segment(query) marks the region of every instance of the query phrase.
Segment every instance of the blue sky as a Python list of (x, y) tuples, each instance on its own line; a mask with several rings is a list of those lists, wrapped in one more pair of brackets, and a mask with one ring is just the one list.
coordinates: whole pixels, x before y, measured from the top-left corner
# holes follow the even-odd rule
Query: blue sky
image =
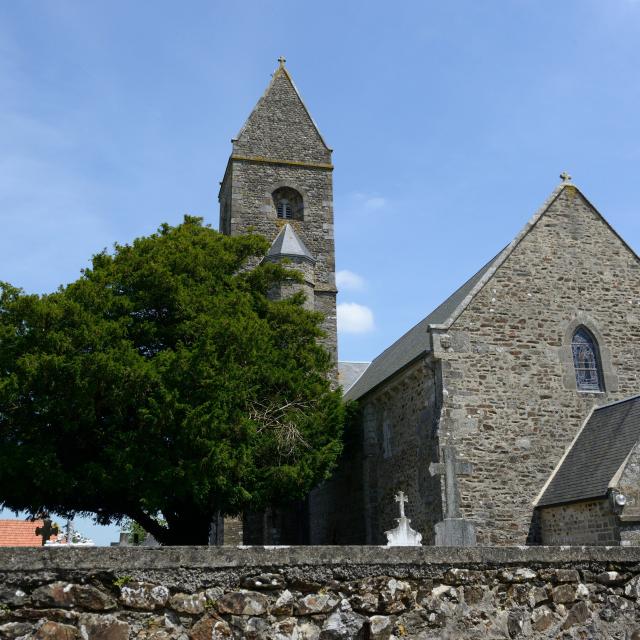
[(0, 3), (0, 278), (33, 292), (46, 292), (76, 278), (94, 252), (154, 231), (162, 221), (178, 223), (187, 212), (218, 226), (217, 192), (233, 138), (257, 101), (282, 55), (327, 142), (334, 148), (337, 267), (341, 272), (343, 315), (339, 357), (350, 360), (370, 360), (428, 312), (513, 238), (558, 182), (564, 169), (634, 249), (640, 251), (640, 0), (483, 0), (390, 2), (330, 0), (320, 3), (248, 0), (242, 3), (191, 0), (187, 2), (25, 0)]

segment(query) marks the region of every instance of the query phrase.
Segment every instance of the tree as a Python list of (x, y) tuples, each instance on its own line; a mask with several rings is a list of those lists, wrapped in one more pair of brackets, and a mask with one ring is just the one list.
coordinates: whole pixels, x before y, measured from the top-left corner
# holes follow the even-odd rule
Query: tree
[(199, 218), (188, 217), (177, 227), (162, 225), (157, 233), (97, 255), (78, 280), (49, 295), (28, 295), (7, 284), (0, 285), (0, 505), (16, 510), (55, 512), (65, 517), (92, 514), (102, 525), (131, 517), (163, 544), (206, 544), (210, 522), (216, 513), (231, 514), (302, 498), (317, 482), (328, 476), (340, 452), (343, 411), (339, 392), (331, 388), (327, 375), (333, 365), (330, 356), (319, 344), (321, 315), (305, 310), (301, 293), (277, 302), (269, 298), (269, 291), (284, 280), (299, 277), (285, 266), (259, 262), (269, 244), (260, 236), (227, 237), (203, 225)]

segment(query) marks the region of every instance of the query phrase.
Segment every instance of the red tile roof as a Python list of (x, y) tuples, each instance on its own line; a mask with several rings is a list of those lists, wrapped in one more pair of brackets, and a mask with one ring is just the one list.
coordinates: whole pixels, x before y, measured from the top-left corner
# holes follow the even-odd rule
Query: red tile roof
[[(36, 536), (35, 532), (36, 528), (44, 526), (43, 520), (28, 521), (22, 520), (0, 520), (0, 547), (23, 547), (42, 546), (42, 537)], [(52, 536), (51, 540), (55, 540), (55, 536)]]

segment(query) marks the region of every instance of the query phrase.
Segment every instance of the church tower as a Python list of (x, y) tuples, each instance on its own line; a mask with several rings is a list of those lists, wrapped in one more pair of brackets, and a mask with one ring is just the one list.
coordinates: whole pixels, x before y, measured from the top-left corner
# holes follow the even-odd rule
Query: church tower
[(287, 71), (284, 58), (279, 58), (279, 64), (270, 83), (235, 139), (219, 193), (220, 213), (220, 231), (231, 236), (253, 231), (263, 235), (273, 242), (266, 259), (273, 260), (286, 259), (305, 276), (303, 289), (307, 296), (307, 306), (324, 314), (323, 328), (326, 334), (324, 345), (337, 361), (335, 264), (331, 149), (326, 144)]

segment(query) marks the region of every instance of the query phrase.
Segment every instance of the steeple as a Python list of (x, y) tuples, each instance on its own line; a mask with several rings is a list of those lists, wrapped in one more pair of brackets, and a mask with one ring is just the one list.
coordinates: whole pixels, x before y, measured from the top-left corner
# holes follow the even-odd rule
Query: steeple
[[(308, 306), (324, 315), (324, 345), (337, 361), (335, 262), (331, 152), (302, 99), (285, 64), (285, 59), (280, 57), (275, 71), (264, 93), (255, 106), (235, 139), (219, 194), (220, 208), (220, 230), (230, 236), (255, 231), (273, 242), (267, 260), (289, 258), (293, 268), (303, 272)], [(292, 287), (285, 287), (279, 294), (288, 295)]]
[(325, 165), (331, 165), (331, 150), (327, 145), (301, 97), (285, 65), (285, 58), (279, 57), (279, 66), (272, 75), (271, 81), (233, 142), (233, 156), (268, 159)]

